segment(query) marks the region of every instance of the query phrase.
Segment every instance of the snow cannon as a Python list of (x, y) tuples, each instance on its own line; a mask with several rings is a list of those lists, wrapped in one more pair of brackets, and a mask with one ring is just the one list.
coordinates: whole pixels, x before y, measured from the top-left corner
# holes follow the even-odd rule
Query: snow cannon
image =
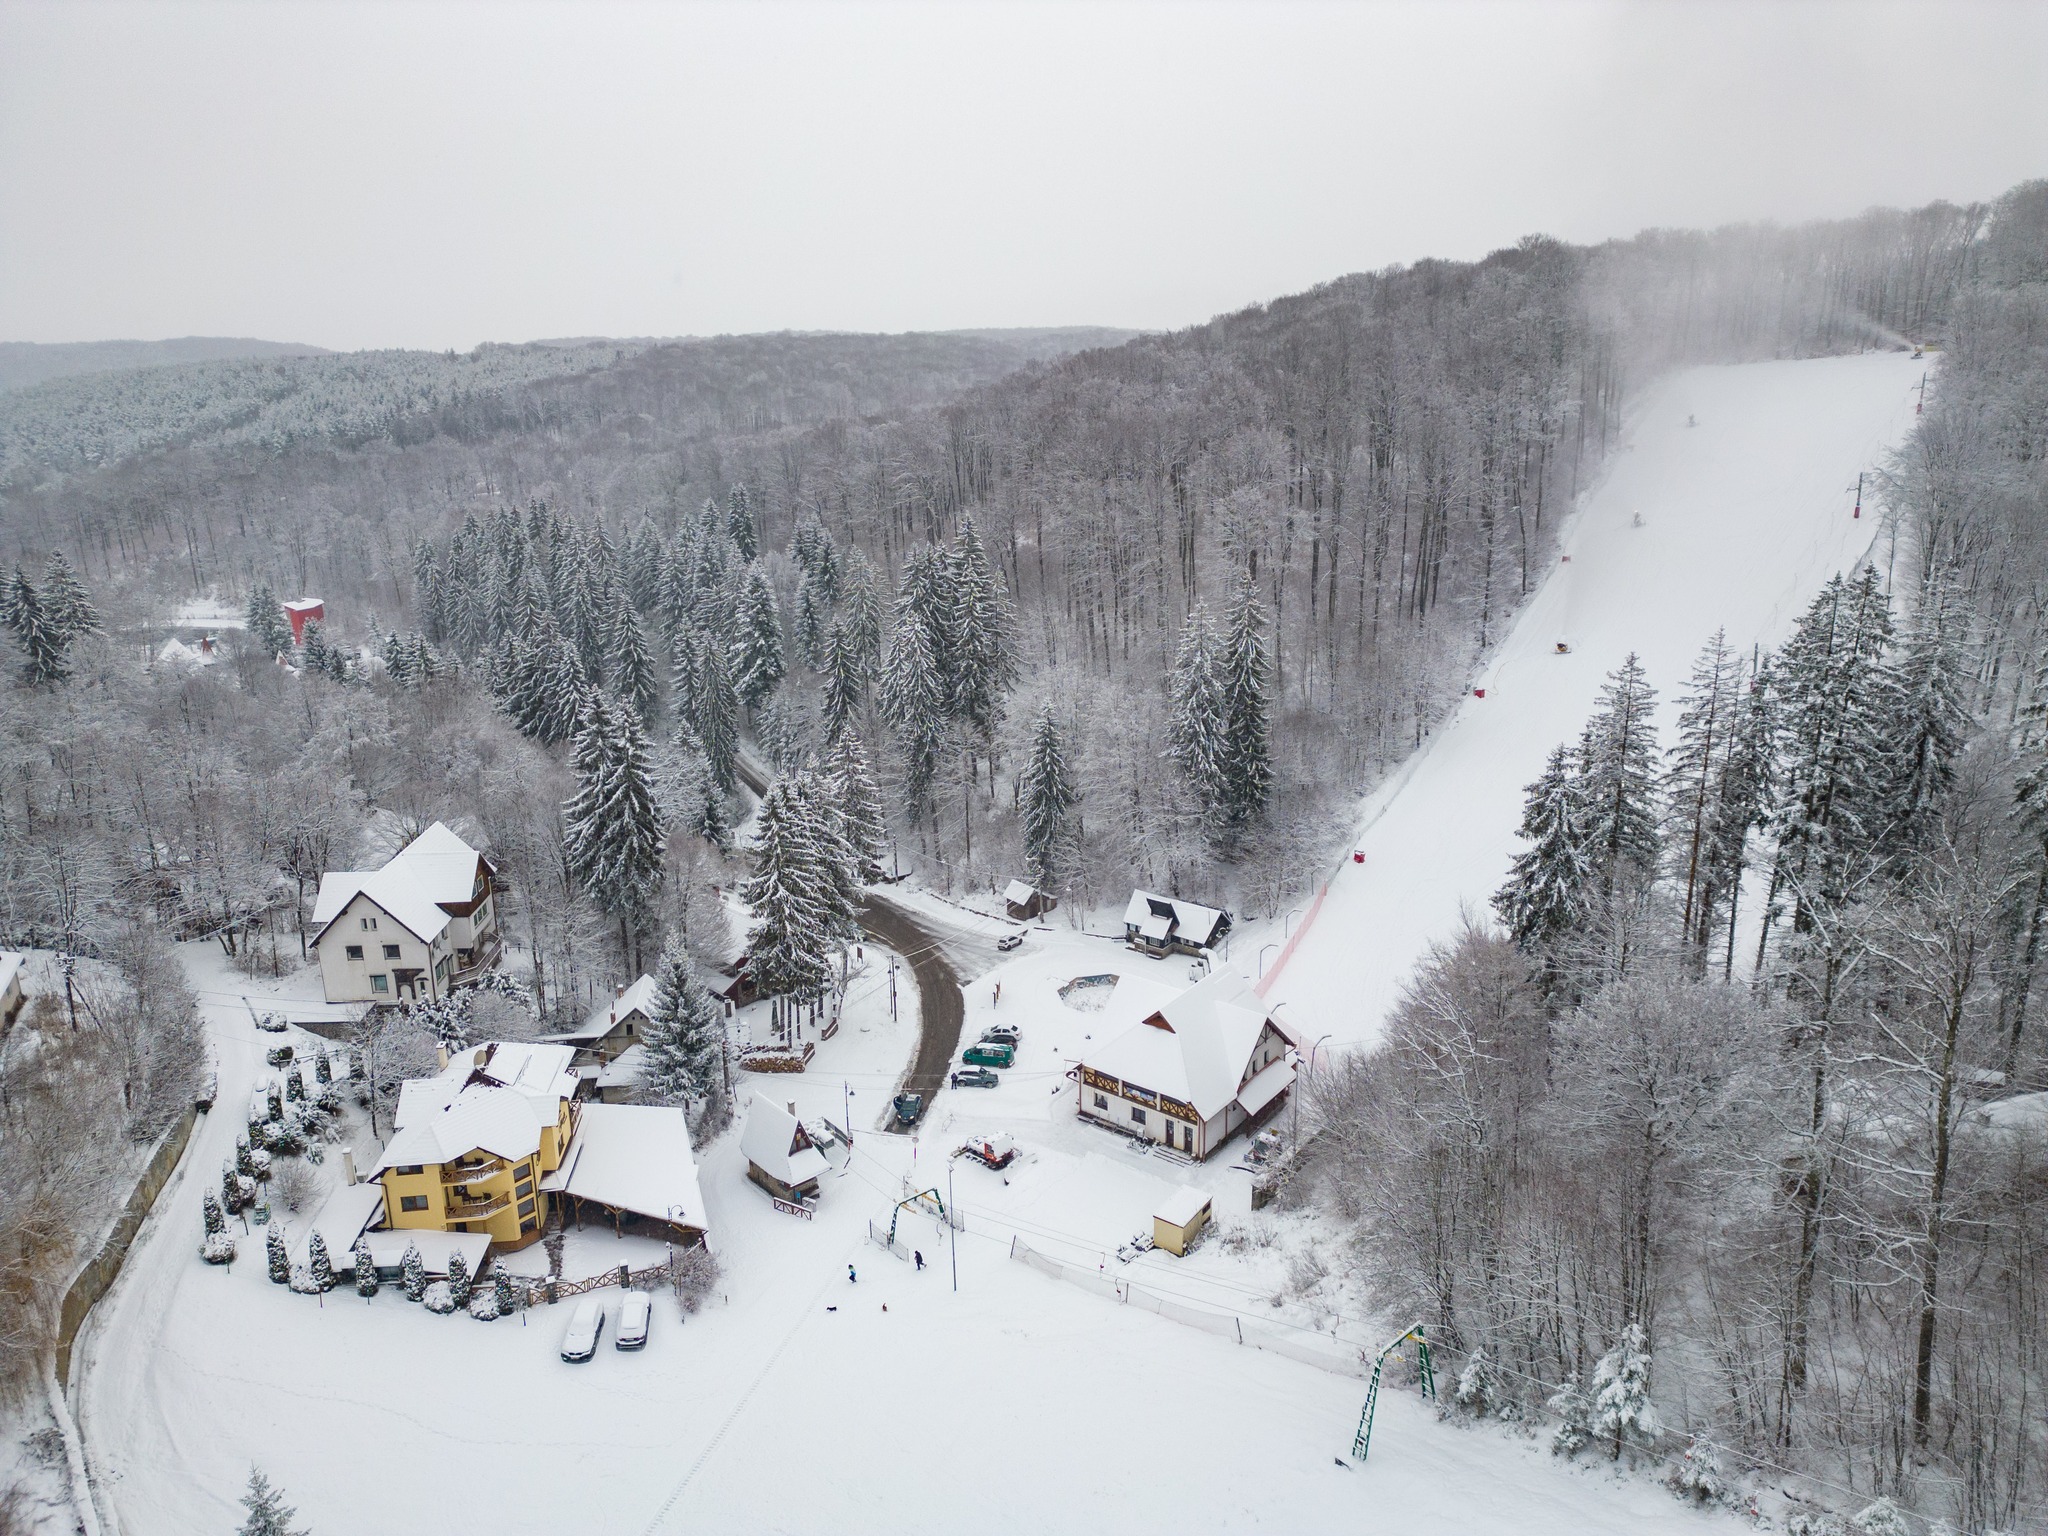
[(1474, 697), (1478, 699), (1484, 699), (1487, 691), (1485, 687), (1475, 687), (1472, 691)]

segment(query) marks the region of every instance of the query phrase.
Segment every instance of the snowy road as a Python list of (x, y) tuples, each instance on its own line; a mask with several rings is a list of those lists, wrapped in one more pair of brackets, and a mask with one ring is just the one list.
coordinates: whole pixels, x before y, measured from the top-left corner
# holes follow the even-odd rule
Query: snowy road
[[(1676, 694), (1702, 644), (1722, 626), (1737, 649), (1780, 642), (1820, 585), (1838, 569), (1890, 555), (1871, 505), (1852, 518), (1858, 472), (1877, 468), (1911, 428), (1914, 391), (1928, 364), (1889, 354), (1685, 370), (1653, 389), (1633, 413), (1625, 442), (1564, 533), (1561, 560), (1475, 681), (1485, 697), (1473, 697), (1365, 804), (1356, 841), (1365, 863), (1345, 862), (1331, 881), (1311, 924), (1265, 990), (1311, 1038), (1329, 1033), (1337, 1044), (1371, 1041), (1427, 944), (1455, 932), (1462, 906), (1484, 914), (1516, 851), (1523, 792), (1554, 745), (1575, 739), (1607, 673), (1635, 650), (1660, 694), (1662, 739), (1669, 743)], [(1232, 946), (1242, 952), (1277, 934), (1248, 933)]]

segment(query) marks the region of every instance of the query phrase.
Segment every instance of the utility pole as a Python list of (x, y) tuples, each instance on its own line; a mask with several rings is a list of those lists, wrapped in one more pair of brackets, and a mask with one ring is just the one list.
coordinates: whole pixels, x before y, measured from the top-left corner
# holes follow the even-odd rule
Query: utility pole
[(947, 1219), (952, 1276), (952, 1289), (956, 1294), (958, 1289), (957, 1256), (957, 1211), (953, 1197), (953, 1167), (949, 1160), (948, 1167), (948, 1184)]
[(1854, 509), (1852, 515), (1852, 519), (1860, 519), (1861, 497), (1865, 476), (1865, 472), (1860, 472), (1856, 488)]
[(843, 1080), (843, 1123), (847, 1134), (849, 1155), (852, 1149), (853, 1132), (850, 1111), (850, 1083)]
[(890, 1003), (892, 1023), (898, 1019), (897, 991), (897, 984), (896, 980), (897, 966), (896, 958), (892, 953), (889, 964)]

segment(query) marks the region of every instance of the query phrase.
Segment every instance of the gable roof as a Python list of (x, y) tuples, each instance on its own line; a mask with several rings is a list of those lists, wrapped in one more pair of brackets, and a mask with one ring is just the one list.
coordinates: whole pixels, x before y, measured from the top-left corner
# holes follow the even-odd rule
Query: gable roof
[(695, 1165), (685, 1112), (679, 1108), (592, 1103), (583, 1108), (572, 1160), (543, 1180), (543, 1187), (661, 1221), (707, 1230), (708, 1220)]
[(314, 922), (319, 930), (313, 941), (317, 944), (328, 926), (338, 919), (358, 896), (364, 897), (423, 942), (430, 944), (449, 925), (450, 917), (439, 905), (425, 898), (403, 871), (388, 865), (378, 871), (333, 871), (322, 875), (315, 903)]
[(1095, 1071), (1187, 1103), (1207, 1121), (1237, 1099), (1250, 1114), (1257, 1110), (1243, 1101), (1248, 1093), (1261, 1108), (1293, 1080), (1293, 1067), (1283, 1059), (1270, 1064), (1253, 1079), (1258, 1091), (1245, 1081), (1254, 1051), (1270, 1019), (1247, 978), (1228, 972), (1215, 972), (1086, 1057), (1084, 1063)]
[(599, 1004), (576, 1031), (548, 1038), (554, 1041), (575, 1044), (601, 1039), (632, 1013), (637, 1012), (650, 1019), (658, 987), (657, 979), (643, 974), (620, 994)]
[(394, 1133), (373, 1172), (409, 1165), (447, 1164), (471, 1152), (483, 1151), (514, 1162), (539, 1150), (540, 1128), (528, 1096), (510, 1088), (471, 1088), (463, 1090), (441, 1110), (419, 1115)]
[(1220, 910), (1142, 890), (1134, 890), (1123, 917), (1126, 928), (1138, 928), (1148, 937), (1162, 939), (1170, 935), (1205, 947), (1214, 940), (1218, 927), (1226, 915)]
[(1006, 902), (1019, 905), (1026, 905), (1039, 894), (1036, 888), (1021, 879), (1012, 879), (1006, 886), (1003, 894)]
[(438, 820), (412, 841), (385, 866), (386, 871), (400, 864), (425, 898), (436, 903), (456, 905), (468, 903), (474, 894), (480, 853)]
[(812, 1144), (796, 1118), (762, 1091), (755, 1091), (741, 1138), (741, 1149), (750, 1162), (779, 1183), (795, 1186), (822, 1175), (830, 1169), (822, 1153)]

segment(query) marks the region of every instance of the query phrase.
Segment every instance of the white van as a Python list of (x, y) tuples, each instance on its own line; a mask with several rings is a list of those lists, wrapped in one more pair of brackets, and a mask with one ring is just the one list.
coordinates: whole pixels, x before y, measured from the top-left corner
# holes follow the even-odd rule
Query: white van
[(651, 1296), (648, 1292), (629, 1290), (624, 1293), (615, 1340), (615, 1348), (622, 1351), (642, 1349), (646, 1343), (651, 1316)]
[(596, 1296), (586, 1296), (576, 1306), (564, 1335), (560, 1353), (563, 1360), (570, 1362), (585, 1362), (591, 1359), (601, 1335), (605, 1318), (602, 1302)]

